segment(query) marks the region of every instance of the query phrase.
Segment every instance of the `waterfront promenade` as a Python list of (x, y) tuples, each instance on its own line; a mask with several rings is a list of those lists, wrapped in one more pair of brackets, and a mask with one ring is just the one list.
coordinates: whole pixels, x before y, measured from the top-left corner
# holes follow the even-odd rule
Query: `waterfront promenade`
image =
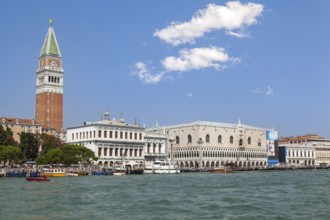
[[(232, 167), (232, 170), (236, 172), (255, 171), (265, 172), (278, 171), (283, 171), (306, 170), (330, 170), (330, 166), (275, 166), (273, 167)], [(35, 177), (42, 176), (42, 172), (39, 171), (33, 168), (27, 167), (14, 168), (8, 167), (2, 167), (0, 170), (0, 177)], [(93, 167), (80, 168), (74, 167), (68, 167), (63, 169), (68, 177), (68, 173), (76, 172), (82, 174), (79, 176), (90, 176), (111, 175), (108, 171), (112, 169), (95, 166)], [(194, 169), (196, 168), (181, 168), (180, 171), (182, 173), (188, 173), (207, 172), (213, 168)]]

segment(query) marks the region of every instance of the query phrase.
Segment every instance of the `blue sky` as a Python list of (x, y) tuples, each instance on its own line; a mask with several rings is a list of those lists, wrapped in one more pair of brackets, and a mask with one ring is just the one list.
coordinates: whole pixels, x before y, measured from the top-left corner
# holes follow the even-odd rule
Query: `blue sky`
[(119, 118), (122, 111), (127, 123), (133, 123), (135, 119), (151, 128), (157, 121), (161, 126), (192, 122), (199, 120), (234, 123), (241, 119), (242, 123), (254, 126), (277, 129), (280, 136), (291, 136), (313, 133), (330, 138), (330, 105), (329, 101), (330, 63), (330, 27), (328, 23), (330, 19), (330, 1), (325, 0), (313, 1), (284, 0), (231, 2), (227, 1), (200, 1), (184, 0), (154, 1), (150, 0), (130, 1), (22, 1), (13, 0), (0, 2), (0, 29), (1, 95), (0, 116), (10, 116), (24, 118), (33, 118), (35, 113), (35, 75), (40, 52), (49, 24), (49, 18), (53, 18), (53, 25), (63, 58), (64, 78), (64, 127), (80, 125), (85, 121), (97, 121), (107, 108), (110, 112), (112, 117)]

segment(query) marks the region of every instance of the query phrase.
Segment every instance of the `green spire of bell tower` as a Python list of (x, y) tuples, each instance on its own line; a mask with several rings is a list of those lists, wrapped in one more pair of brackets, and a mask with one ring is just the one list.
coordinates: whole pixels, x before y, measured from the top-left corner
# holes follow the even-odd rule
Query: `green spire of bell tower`
[(60, 50), (56, 39), (55, 33), (53, 29), (52, 23), (53, 23), (51, 18), (49, 21), (50, 25), (44, 42), (40, 55), (40, 57), (45, 55), (49, 55), (58, 57), (62, 57), (61, 56)]

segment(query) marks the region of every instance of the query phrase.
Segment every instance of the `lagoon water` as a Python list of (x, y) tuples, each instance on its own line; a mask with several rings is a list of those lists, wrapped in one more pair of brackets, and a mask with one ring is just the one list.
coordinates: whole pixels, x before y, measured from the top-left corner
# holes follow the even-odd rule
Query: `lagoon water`
[(165, 219), (330, 219), (330, 171), (289, 171), (267, 172), (241, 172), (230, 174), (193, 173), (184, 173), (177, 175), (141, 175), (119, 176), (94, 176), (53, 178), (53, 182), (29, 182), (22, 178), (0, 178), (0, 219), (41, 219)]

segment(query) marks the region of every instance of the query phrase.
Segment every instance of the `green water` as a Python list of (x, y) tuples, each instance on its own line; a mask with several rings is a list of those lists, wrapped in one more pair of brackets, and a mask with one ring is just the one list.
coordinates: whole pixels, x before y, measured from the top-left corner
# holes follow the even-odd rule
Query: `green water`
[(277, 172), (244, 172), (231, 174), (185, 173), (177, 175), (141, 175), (119, 176), (94, 176), (54, 178), (54, 182), (29, 182), (22, 178), (0, 178), (0, 219), (109, 219), (330, 219), (330, 171), (281, 171)]

